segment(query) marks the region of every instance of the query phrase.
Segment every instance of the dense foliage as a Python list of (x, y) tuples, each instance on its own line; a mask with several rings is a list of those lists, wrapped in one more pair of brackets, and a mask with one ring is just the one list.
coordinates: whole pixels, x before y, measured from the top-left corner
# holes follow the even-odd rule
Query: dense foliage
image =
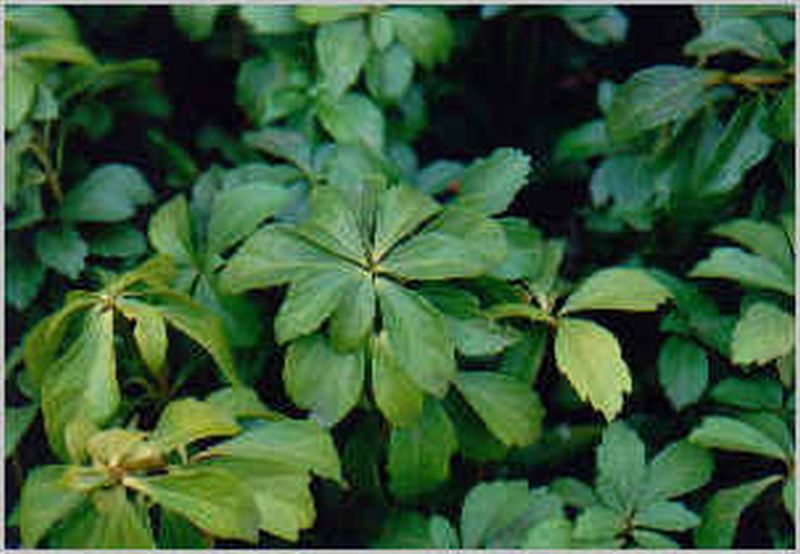
[(6, 6), (5, 152), (6, 546), (59, 548), (358, 547), (409, 548), (786, 548), (794, 546), (795, 436), (794, 10), (781, 5), (647, 8), (594, 6), (458, 7), (256, 4), (92, 7)]

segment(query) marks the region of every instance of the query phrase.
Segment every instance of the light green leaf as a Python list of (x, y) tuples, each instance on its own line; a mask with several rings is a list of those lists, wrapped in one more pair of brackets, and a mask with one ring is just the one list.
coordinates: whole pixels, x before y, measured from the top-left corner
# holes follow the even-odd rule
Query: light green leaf
[(662, 501), (657, 502), (642, 510), (637, 511), (634, 520), (634, 524), (640, 527), (668, 531), (685, 531), (699, 525), (701, 520), (697, 515), (685, 508), (682, 504), (675, 502)]
[(99, 222), (103, 223), (127, 220), (134, 215), (138, 207), (151, 203), (155, 199), (152, 190), (142, 174), (133, 166), (118, 164), (106, 164), (92, 171), (86, 179), (68, 192), (61, 207), (61, 216), (66, 221), (89, 222)]
[(414, 68), (414, 61), (408, 49), (400, 43), (395, 42), (383, 51), (374, 52), (368, 61), (365, 70), (365, 74), (367, 86), (372, 96), (387, 102), (398, 102), (408, 89), (413, 80)]
[(701, 69), (669, 65), (658, 65), (639, 71), (623, 84), (616, 88), (607, 117), (608, 130), (613, 140), (620, 142), (628, 141), (649, 130), (679, 119), (687, 117), (703, 106), (703, 93), (715, 77), (715, 73)]
[(380, 260), (396, 244), (403, 238), (407, 236), (423, 223), (441, 210), (440, 206), (429, 196), (413, 188), (403, 185), (398, 185), (385, 190), (379, 197), (376, 215), (373, 257)]
[(365, 96), (355, 93), (347, 93), (340, 98), (323, 102), (318, 113), (322, 127), (339, 143), (347, 145), (363, 146), (374, 152), (382, 152), (385, 138), (385, 122), (382, 112)]
[(659, 381), (665, 393), (676, 410), (680, 411), (687, 406), (698, 401), (705, 389), (708, 381), (708, 359), (704, 350), (691, 341), (674, 336), (668, 339), (662, 346), (659, 354), (658, 363)]
[(20, 527), (23, 545), (27, 548), (35, 548), (42, 538), (54, 524), (63, 519), (85, 499), (85, 493), (69, 489), (64, 478), (66, 473), (70, 466), (60, 465), (51, 465), (35, 467), (28, 475), (23, 486), (20, 499)]
[(740, 17), (722, 19), (716, 23), (704, 29), (700, 35), (685, 44), (683, 51), (685, 55), (703, 58), (731, 52), (741, 53), (757, 60), (780, 63), (783, 59), (777, 45), (761, 26), (752, 19)]
[(530, 157), (518, 149), (501, 148), (493, 151), (489, 157), (477, 160), (467, 167), (461, 181), (460, 192), (455, 201), (456, 205), (468, 208), (486, 215), (492, 215), (506, 210), (513, 200), (516, 194), (527, 182), (530, 171)]
[(213, 253), (219, 253), (230, 247), (253, 232), (266, 219), (274, 215), (285, 206), (291, 197), (290, 191), (283, 186), (266, 183), (248, 184), (223, 191), (215, 196), (208, 225), (208, 252)]
[(703, 509), (701, 525), (696, 529), (694, 534), (695, 544), (701, 548), (716, 548), (725, 549), (733, 546), (740, 515), (765, 489), (781, 479), (779, 475), (773, 475), (768, 477), (719, 491), (712, 496)]
[(794, 281), (777, 266), (768, 260), (760, 256), (750, 254), (738, 248), (726, 247), (712, 249), (710, 257), (700, 261), (690, 272), (688, 276), (698, 278), (715, 278), (736, 281), (745, 286), (749, 286), (776, 290), (789, 295), (794, 295)]
[(479, 260), (483, 263), (486, 271), (499, 265), (505, 260), (508, 250), (504, 231), (498, 222), (473, 210), (449, 206), (434, 219), (426, 229), (426, 232), (438, 232), (458, 238), (470, 251), (470, 256)]
[(328, 330), (332, 346), (337, 350), (346, 351), (351, 351), (362, 345), (368, 334), (373, 329), (376, 307), (376, 301), (375, 292), (371, 277), (367, 272), (359, 271), (342, 295), (338, 305), (334, 310), (329, 321)]
[(611, 540), (621, 532), (625, 527), (625, 516), (602, 505), (596, 505), (588, 508), (579, 515), (575, 521), (575, 525), (573, 536), (574, 540), (589, 541), (600, 541)]
[(373, 44), (380, 50), (386, 49), (394, 40), (394, 28), (390, 17), (387, 11), (381, 10), (370, 15), (369, 24), (369, 33)]
[(537, 440), (541, 432), (544, 410), (538, 397), (527, 385), (503, 374), (487, 372), (460, 372), (456, 378), (455, 385), (470, 405), (478, 414), (490, 430), (506, 445), (523, 447)]
[(191, 398), (184, 398), (169, 403), (162, 413), (152, 434), (150, 440), (156, 443), (165, 453), (187, 445), (202, 438), (235, 435), (241, 430), (230, 414), (220, 410), (212, 404)]
[(289, 466), (301, 471), (311, 471), (319, 476), (341, 482), (341, 470), (338, 455), (330, 434), (313, 421), (305, 420), (287, 420), (265, 422), (232, 439), (211, 448), (207, 452), (212, 455), (221, 455), (270, 463), (277, 463)]
[(35, 419), (39, 409), (38, 404), (33, 403), (20, 406), (6, 406), (5, 411), (5, 433), (4, 437), (5, 453), (6, 458), (14, 454), (19, 443)]
[(275, 35), (292, 34), (303, 29), (304, 25), (295, 17), (295, 7), (290, 5), (268, 5), (246, 4), (239, 6), (239, 17), (247, 23), (256, 34), (266, 34)]
[(682, 547), (679, 544), (667, 536), (661, 533), (635, 529), (632, 533), (632, 535), (636, 545), (646, 549), (656, 549), (661, 550), (676, 551)]
[(41, 397), (45, 428), (52, 448), (60, 457), (65, 457), (64, 433), (69, 424), (77, 420), (87, 420), (100, 424), (113, 415), (120, 403), (120, 393), (117, 382), (113, 329), (113, 310), (103, 311), (98, 306), (86, 315), (79, 335), (60, 358), (48, 367), (43, 378)]
[(49, 5), (12, 5), (7, 7), (6, 15), (9, 28), (15, 35), (61, 38), (69, 40), (80, 40), (80, 34), (76, 22), (69, 12), (65, 7)]
[(714, 467), (713, 458), (710, 452), (706, 449), (682, 440), (671, 444), (662, 450), (648, 465), (646, 478), (639, 495), (637, 506), (645, 507), (654, 502), (680, 496), (697, 489), (703, 486), (710, 481)]
[(484, 311), (485, 316), (493, 319), (512, 318), (520, 318), (527, 319), (533, 322), (548, 322), (552, 321), (552, 317), (546, 312), (540, 308), (532, 304), (514, 303), (507, 303), (505, 304), (498, 304), (491, 307)]
[(397, 37), (411, 52), (416, 60), (427, 69), (438, 63), (446, 61), (454, 44), (454, 32), (447, 18), (439, 8), (429, 7), (401, 7), (390, 9), (387, 14), (391, 21)]
[(787, 455), (779, 445), (759, 430), (741, 421), (729, 417), (715, 416), (710, 416), (705, 418), (700, 426), (693, 430), (689, 437), (689, 442), (708, 448), (717, 448), (722, 450), (748, 453), (788, 461)]
[(319, 333), (295, 340), (288, 349), (283, 370), (283, 378), (287, 392), (292, 401), (300, 407), (312, 411), (311, 416), (322, 425), (326, 427), (332, 426), (342, 419), (350, 412), (360, 399), (364, 380), (364, 359), (361, 350), (354, 353), (339, 353), (332, 349), (324, 335)]
[(380, 263), (379, 269), (403, 279), (414, 280), (443, 280), (447, 279), (476, 277), (486, 272), (488, 268), (480, 258), (473, 256), (469, 244), (454, 236), (434, 231), (422, 233), (410, 239), (391, 251), (389, 255)]
[(429, 398), (425, 402), (422, 415), (414, 425), (401, 428), (393, 428), (388, 448), (388, 461), (389, 487), (393, 494), (402, 498), (412, 497), (432, 490), (447, 480), (450, 475), (450, 459), (457, 449), (457, 441), (454, 428), (446, 413), (439, 402)]
[(177, 468), (164, 475), (141, 477), (125, 476), (123, 482), (126, 486), (145, 494), (166, 509), (181, 514), (199, 527), (220, 538), (237, 539), (252, 543), (256, 542), (260, 520), (258, 508), (253, 499), (251, 492), (234, 477), (225, 471), (211, 468)]
[(196, 41), (205, 40), (211, 37), (215, 21), (222, 5), (171, 5), (170, 11), (179, 29), (192, 41)]
[(369, 8), (365, 5), (346, 4), (338, 5), (317, 5), (306, 4), (296, 6), (295, 10), (295, 14), (298, 19), (306, 23), (312, 24), (327, 23), (355, 16), (360, 14)]
[(275, 329), (276, 339), (279, 344), (284, 344), (301, 336), (309, 334), (317, 330), (343, 300), (354, 300), (344, 298), (345, 293), (360, 275), (343, 265), (338, 268), (306, 274), (303, 278), (293, 281), (275, 320)]
[(389, 344), (400, 369), (422, 390), (443, 398), (450, 382), (456, 376), (456, 366), (454, 356), (454, 347), (441, 314), (421, 296), (386, 279), (381, 278), (375, 281), (382, 315), (383, 327), (387, 332)]
[(588, 485), (574, 478), (566, 477), (554, 479), (549, 485), (549, 490), (561, 497), (565, 505), (581, 508), (587, 508), (596, 504), (599, 502), (592, 488)]
[(438, 549), (458, 549), (460, 545), (459, 537), (456, 531), (450, 523), (445, 517), (438, 515), (433, 515), (429, 521), (429, 532), (433, 548)]
[(624, 41), (628, 28), (628, 20), (625, 14), (615, 7), (594, 5), (596, 6), (558, 6), (557, 13), (577, 36), (586, 41), (596, 45), (607, 45)]
[(470, 549), (485, 547), (492, 538), (524, 514), (529, 505), (529, 492), (527, 482), (519, 480), (515, 481), (498, 481), (487, 483), (481, 483), (472, 488), (465, 498), (461, 514), (460, 525), (463, 548)]
[(172, 256), (176, 263), (185, 264), (192, 264), (194, 259), (194, 250), (191, 237), (191, 226), (187, 202), (183, 195), (179, 195), (162, 205), (150, 219), (148, 229), (148, 237), (154, 249), (160, 253)]
[(318, 27), (315, 34), (315, 44), (318, 66), (321, 72), (322, 82), (334, 97), (338, 98), (354, 84), (367, 58), (370, 46), (363, 20), (358, 19), (323, 24)]
[(749, 306), (738, 321), (734, 330), (731, 348), (731, 358), (734, 363), (741, 365), (757, 364), (762, 365), (788, 354), (793, 350), (795, 342), (795, 324), (793, 317), (773, 304), (766, 302), (758, 302)]
[(37, 83), (39, 79), (35, 71), (31, 65), (23, 62), (12, 63), (6, 65), (8, 73), (5, 82), (5, 129), (9, 132), (15, 131), (24, 121), (34, 104)]
[(719, 403), (751, 410), (780, 410), (783, 403), (783, 391), (780, 383), (774, 379), (764, 378), (745, 379), (733, 378), (726, 378), (718, 383), (711, 391), (710, 395), (713, 400)]
[(632, 385), (629, 368), (621, 356), (621, 350), (616, 338), (604, 328), (588, 320), (564, 318), (559, 320), (555, 343), (555, 354), (558, 368), (567, 378), (575, 389), (581, 399), (588, 400), (595, 409), (603, 413), (607, 421), (611, 421), (622, 409), (624, 393), (632, 391)]
[(241, 246), (220, 275), (219, 282), (223, 292), (234, 294), (243, 292), (250, 289), (265, 288), (286, 283), (304, 272), (316, 272), (340, 266), (343, 261), (327, 253), (282, 226), (268, 226), (256, 232)]
[[(292, 163), (306, 173), (312, 173), (312, 145), (309, 139), (300, 132), (278, 127), (265, 127), (254, 131), (246, 132), (243, 137), (244, 142), (251, 147), (256, 148), (278, 158), (284, 159)], [(292, 8), (288, 6), (268, 6), (270, 8)], [(252, 8), (257, 6), (248, 5), (241, 8)]]
[(787, 480), (782, 489), (782, 500), (789, 516), (794, 520), (796, 511), (795, 506), (796, 497), (795, 484), (795, 478), (792, 474)]
[(644, 270), (633, 268), (614, 267), (597, 271), (588, 277), (569, 297), (560, 311), (562, 315), (578, 311), (589, 310), (602, 310), (606, 309), (632, 311), (651, 311), (656, 309), (658, 305), (671, 297), (670, 291)]
[(78, 278), (85, 265), (85, 259), (88, 254), (88, 246), (77, 231), (72, 227), (64, 226), (60, 227), (52, 227), (43, 229), (36, 233), (35, 246), (37, 255), (43, 265), (50, 267), (73, 280)]
[(423, 394), (398, 367), (390, 347), (387, 335), (383, 330), (372, 342), (372, 386), (376, 405), (386, 419), (395, 427), (402, 427), (410, 425), (418, 420), (423, 410)]
[(155, 310), (143, 310), (136, 318), (136, 324), (134, 330), (134, 337), (142, 359), (152, 374), (159, 377), (164, 375), (164, 366), (168, 344), (165, 319)]
[(714, 234), (734, 241), (780, 266), (787, 274), (791, 274), (794, 268), (792, 248), (788, 238), (780, 226), (769, 222), (743, 218), (731, 220), (716, 226), (710, 231)]
[(524, 549), (570, 549), (572, 546), (572, 533), (573, 527), (571, 522), (565, 518), (551, 518), (537, 524), (529, 529), (525, 538), (520, 547)]
[(617, 422), (608, 426), (603, 434), (603, 439), (596, 452), (597, 458), (597, 492), (605, 504), (621, 513), (628, 511), (636, 501), (638, 492), (646, 475), (645, 447), (635, 432), (622, 422)]
[(153, 307), (158, 310), (164, 319), (170, 324), (199, 344), (210, 354), (226, 379), (232, 384), (237, 384), (239, 380), (221, 319), (216, 315), (187, 296), (168, 290), (164, 290), (157, 293), (150, 294), (148, 299)]
[(256, 392), (251, 388), (238, 386), (236, 387), (228, 387), (215, 391), (205, 398), (205, 402), (226, 413), (233, 418), (260, 418), (273, 420), (282, 419), (283, 416), (276, 412), (271, 411), (261, 400)]

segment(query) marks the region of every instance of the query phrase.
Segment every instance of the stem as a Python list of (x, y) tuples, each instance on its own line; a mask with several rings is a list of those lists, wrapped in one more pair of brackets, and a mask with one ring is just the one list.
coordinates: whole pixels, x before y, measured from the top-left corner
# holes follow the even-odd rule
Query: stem
[(30, 149), (44, 169), (46, 181), (54, 197), (60, 205), (63, 201), (64, 197), (58, 173), (52, 163), (47, 153), (39, 143), (32, 143)]

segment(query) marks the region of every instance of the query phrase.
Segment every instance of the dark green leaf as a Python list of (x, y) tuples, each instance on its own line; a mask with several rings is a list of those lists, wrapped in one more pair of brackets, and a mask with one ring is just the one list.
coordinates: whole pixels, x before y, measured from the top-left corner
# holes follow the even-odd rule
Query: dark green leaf
[(337, 142), (348, 145), (364, 146), (374, 152), (379, 152), (383, 150), (385, 135), (385, 123), (383, 114), (368, 98), (356, 93), (348, 93), (335, 100), (328, 100), (321, 105), (318, 113), (322, 125)]
[(662, 345), (659, 355), (658, 361), (659, 381), (665, 393), (676, 410), (680, 410), (698, 401), (705, 389), (708, 381), (708, 359), (704, 350), (691, 341), (677, 337), (671, 337)]
[(133, 216), (138, 207), (152, 202), (154, 198), (150, 186), (140, 172), (132, 166), (117, 164), (107, 164), (95, 170), (82, 182), (66, 194), (61, 210), (61, 215), (65, 221), (93, 222), (114, 222), (126, 220)]
[(88, 252), (87, 245), (76, 230), (71, 227), (51, 227), (39, 231), (36, 235), (36, 252), (43, 265), (50, 267), (73, 280), (77, 278), (83, 270)]
[(192, 41), (198, 41), (207, 39), (212, 35), (214, 24), (220, 9), (222, 5), (174, 5), (169, 7), (172, 15), (181, 31)]
[(758, 23), (752, 19), (742, 17), (738, 18), (725, 18), (712, 25), (705, 28), (699, 36), (685, 44), (683, 51), (685, 55), (705, 58), (731, 52), (741, 53), (750, 57), (767, 62), (782, 62), (783, 59), (777, 45)]
[(513, 200), (519, 190), (527, 183), (530, 170), (530, 157), (519, 150), (507, 148), (502, 148), (494, 151), (489, 157), (477, 160), (466, 168), (459, 188), (460, 192), (455, 201), (457, 205), (471, 209), (487, 215), (495, 214), (506, 210)]
[(710, 395), (712, 399), (719, 403), (751, 410), (779, 410), (783, 403), (783, 392), (780, 384), (777, 380), (762, 378), (748, 379), (732, 378), (721, 380), (711, 391)]

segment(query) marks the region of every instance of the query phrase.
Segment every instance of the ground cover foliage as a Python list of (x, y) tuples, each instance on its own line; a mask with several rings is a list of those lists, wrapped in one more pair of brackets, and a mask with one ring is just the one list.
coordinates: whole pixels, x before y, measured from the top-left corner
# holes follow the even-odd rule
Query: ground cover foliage
[(6, 546), (73, 548), (347, 547), (370, 548), (789, 548), (794, 546), (795, 434), (794, 11), (781, 4), (731, 7), (251, 5), (236, 6), (6, 6), (5, 94)]

